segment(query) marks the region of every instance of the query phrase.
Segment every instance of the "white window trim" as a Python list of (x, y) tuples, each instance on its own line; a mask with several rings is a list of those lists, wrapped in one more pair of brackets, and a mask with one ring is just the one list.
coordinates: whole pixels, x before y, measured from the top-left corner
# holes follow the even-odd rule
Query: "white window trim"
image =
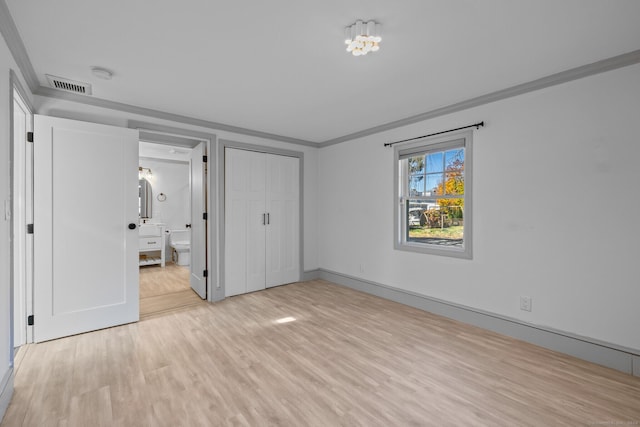
[[(398, 144), (394, 146), (394, 249), (399, 250), (467, 259), (472, 259), (473, 213), (472, 205), (473, 157), (473, 133), (470, 129), (466, 131), (422, 139), (408, 144)], [(400, 168), (400, 153), (413, 149), (431, 150), (435, 148), (446, 147), (447, 143), (464, 139), (465, 156), (464, 173), (465, 179), (464, 204), (465, 208), (464, 223), (464, 238), (462, 247), (453, 247), (433, 245), (406, 241), (406, 222), (404, 218), (405, 202), (400, 190), (400, 184), (407, 186), (408, 175), (407, 171)]]

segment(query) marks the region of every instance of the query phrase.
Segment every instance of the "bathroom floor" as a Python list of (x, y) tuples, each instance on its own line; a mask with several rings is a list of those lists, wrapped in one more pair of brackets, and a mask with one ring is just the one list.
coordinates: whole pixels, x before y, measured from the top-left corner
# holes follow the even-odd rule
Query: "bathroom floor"
[(139, 279), (140, 287), (140, 319), (150, 318), (200, 305), (207, 304), (190, 288), (189, 277), (189, 266), (179, 266), (169, 261), (164, 268), (158, 265), (141, 266)]

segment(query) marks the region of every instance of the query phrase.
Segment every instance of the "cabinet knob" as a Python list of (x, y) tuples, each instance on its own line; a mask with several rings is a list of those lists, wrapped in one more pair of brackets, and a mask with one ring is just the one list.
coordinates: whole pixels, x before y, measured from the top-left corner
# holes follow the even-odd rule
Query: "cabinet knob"
[(132, 230), (136, 229), (137, 225), (134, 223), (129, 223), (128, 226), (129, 229)]

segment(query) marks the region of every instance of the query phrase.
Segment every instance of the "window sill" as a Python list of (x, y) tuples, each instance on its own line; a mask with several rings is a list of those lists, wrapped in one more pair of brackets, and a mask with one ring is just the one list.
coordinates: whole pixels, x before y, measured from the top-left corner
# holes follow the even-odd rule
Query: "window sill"
[(472, 255), (471, 248), (459, 247), (449, 247), (437, 245), (430, 245), (408, 242), (396, 242), (393, 249), (404, 251), (434, 255), (451, 257), (463, 259), (472, 259)]

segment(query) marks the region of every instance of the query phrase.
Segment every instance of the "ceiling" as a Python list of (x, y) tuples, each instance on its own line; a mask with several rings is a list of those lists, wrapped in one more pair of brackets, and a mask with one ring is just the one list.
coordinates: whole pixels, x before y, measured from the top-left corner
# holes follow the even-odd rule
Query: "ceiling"
[[(110, 0), (5, 0), (41, 86), (48, 86), (45, 73), (93, 84), (92, 97), (310, 142), (325, 142), (427, 112), (587, 64), (640, 49), (640, 0), (324, 0), (311, 2), (296, 0), (247, 1), (215, 0)], [(358, 19), (374, 19), (384, 25), (380, 52), (357, 58), (344, 51), (343, 28)], [(101, 66), (114, 71), (113, 80), (101, 80), (91, 75), (90, 66)]]
[(140, 141), (139, 144), (139, 158), (145, 158), (158, 159), (172, 161), (189, 162), (191, 155), (191, 149), (186, 147), (177, 145), (177, 146), (153, 143), (152, 142)]

